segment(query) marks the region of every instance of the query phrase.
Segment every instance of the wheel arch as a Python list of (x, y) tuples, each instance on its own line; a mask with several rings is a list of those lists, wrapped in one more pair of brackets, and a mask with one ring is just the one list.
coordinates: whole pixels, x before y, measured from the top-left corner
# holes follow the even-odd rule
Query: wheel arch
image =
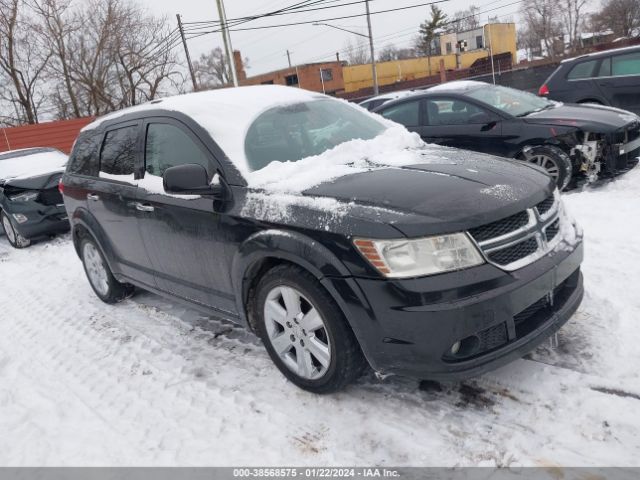
[(88, 236), (93, 239), (108, 264), (111, 271), (114, 272), (114, 251), (104, 232), (99, 224), (87, 209), (79, 209), (74, 212), (72, 223), (72, 239), (75, 250), (78, 256), (81, 257), (80, 246), (83, 238)]
[(315, 277), (329, 293), (342, 311), (349, 324), (347, 313), (338, 293), (325, 280), (327, 276), (338, 277), (348, 277), (352, 275), (340, 260), (324, 246), (304, 234), (281, 230), (265, 230), (252, 235), (240, 246), (233, 259), (231, 273), (237, 309), (242, 319), (255, 332), (255, 326), (252, 322), (253, 316), (250, 310), (251, 304), (250, 300), (254, 290), (263, 274), (280, 264), (290, 264), (300, 267)]

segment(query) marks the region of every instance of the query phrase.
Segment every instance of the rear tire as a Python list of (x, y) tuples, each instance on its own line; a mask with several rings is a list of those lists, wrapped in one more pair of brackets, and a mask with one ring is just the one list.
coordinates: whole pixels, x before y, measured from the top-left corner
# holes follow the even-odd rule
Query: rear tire
[(285, 377), (300, 388), (318, 394), (330, 393), (341, 390), (360, 376), (367, 364), (356, 339), (341, 311), (332, 298), (315, 277), (297, 266), (288, 264), (278, 266), (267, 272), (257, 285), (252, 309), (256, 317), (257, 332), (263, 341), (272, 360)]
[(116, 303), (131, 295), (135, 288), (130, 284), (118, 282), (113, 275), (97, 244), (93, 239), (85, 237), (81, 242), (80, 247), (80, 253), (86, 275), (92, 288), (98, 297), (105, 303), (112, 304)]
[(540, 146), (530, 147), (521, 155), (520, 159), (537, 165), (546, 170), (547, 174), (553, 178), (559, 190), (563, 190), (567, 188), (572, 178), (573, 170), (571, 159), (564, 151), (559, 148), (552, 145), (544, 145)]
[(21, 236), (15, 228), (11, 219), (5, 212), (0, 212), (0, 218), (4, 232), (11, 246), (17, 249), (25, 248), (31, 245), (31, 240), (25, 238)]

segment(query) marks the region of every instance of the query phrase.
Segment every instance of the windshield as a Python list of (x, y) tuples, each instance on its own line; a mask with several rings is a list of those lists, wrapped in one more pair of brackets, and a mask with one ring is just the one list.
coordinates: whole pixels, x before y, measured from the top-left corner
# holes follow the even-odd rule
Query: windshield
[(273, 161), (296, 161), (312, 156), (318, 155), (343, 143), (356, 139), (370, 140), (386, 130), (386, 126), (368, 114), (341, 102), (329, 99), (317, 100), (273, 108), (260, 115), (254, 122), (248, 131), (245, 142), (246, 155), (250, 169), (254, 171), (259, 170)]
[(513, 116), (518, 117), (553, 107), (555, 104), (548, 100), (537, 96), (530, 93), (501, 86), (488, 85), (473, 90), (467, 93), (468, 96), (483, 102)]

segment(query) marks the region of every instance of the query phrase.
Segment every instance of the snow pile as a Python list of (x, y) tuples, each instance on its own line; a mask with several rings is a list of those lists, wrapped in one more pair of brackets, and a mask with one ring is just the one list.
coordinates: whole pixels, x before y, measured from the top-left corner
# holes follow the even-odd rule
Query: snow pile
[(372, 140), (353, 140), (342, 144), (319, 155), (308, 157), (298, 161), (274, 162), (259, 170), (248, 174), (247, 179), (249, 187), (275, 192), (299, 193), (318, 185), (346, 175), (392, 166), (403, 166), (427, 162), (427, 150), (422, 149), (427, 146), (417, 133), (410, 133), (403, 127), (394, 125)]
[(165, 192), (163, 178), (146, 172), (142, 179), (135, 179), (134, 174), (122, 175), (108, 174), (104, 172), (99, 172), (99, 177), (103, 178), (127, 183), (144, 189), (149, 193), (156, 194), (189, 200), (201, 198), (201, 195), (184, 195), (169, 193)]
[(68, 159), (67, 155), (59, 151), (48, 151), (1, 160), (0, 158), (0, 179), (8, 179), (25, 178), (63, 171)]

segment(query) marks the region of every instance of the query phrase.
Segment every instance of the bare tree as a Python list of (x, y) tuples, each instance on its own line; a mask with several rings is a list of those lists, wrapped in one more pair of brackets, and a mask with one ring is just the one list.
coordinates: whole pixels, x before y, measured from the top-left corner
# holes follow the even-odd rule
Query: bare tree
[[(231, 76), (228, 67), (227, 57), (219, 46), (206, 54), (201, 54), (198, 60), (194, 62), (194, 69), (198, 85), (200, 89), (207, 89), (219, 87), (231, 83)], [(243, 65), (245, 69), (249, 68), (249, 58), (243, 59)]]
[(2, 74), (0, 92), (2, 99), (14, 109), (11, 114), (5, 117), (5, 122), (34, 124), (38, 122), (38, 111), (44, 100), (43, 72), (46, 67), (51, 56), (50, 52), (42, 51), (29, 35), (34, 31), (34, 26), (24, 11), (27, 5), (21, 0), (0, 0), (0, 73)]
[(610, 28), (617, 37), (623, 37), (640, 36), (640, 2), (637, 0), (604, 0), (601, 6), (601, 11), (593, 15), (591, 20), (592, 28), (597, 31), (604, 31)]
[(480, 21), (479, 16), (480, 8), (474, 5), (470, 5), (468, 9), (455, 12), (448, 26), (448, 30), (457, 33), (478, 28), (480, 27)]
[(564, 0), (564, 6), (560, 10), (568, 41), (569, 51), (574, 52), (580, 48), (581, 34), (585, 23), (584, 12), (584, 8), (588, 5), (588, 0)]
[(345, 50), (348, 62), (352, 65), (366, 64), (371, 62), (370, 55), (369, 47), (364, 39), (359, 37), (356, 43), (352, 43), (350, 39), (345, 46)]
[(378, 61), (383, 62), (390, 61), (407, 59), (416, 57), (415, 49), (411, 48), (399, 48), (394, 45), (390, 44), (384, 47), (379, 51), (378, 56)]
[[(48, 65), (47, 73), (52, 81), (59, 82), (53, 94), (54, 98), (58, 99), (58, 106), (64, 105), (64, 111), (63, 117), (81, 117), (80, 106), (73, 87), (74, 80), (71, 74), (70, 61), (71, 55), (68, 46), (73, 35), (77, 33), (80, 27), (75, 16), (71, 15), (71, 0), (33, 0), (32, 9), (42, 18), (42, 23), (36, 26), (43, 48), (51, 48), (52, 58)], [(68, 103), (59, 103), (64, 97), (68, 98)]]
[(544, 46), (547, 54), (551, 59), (555, 59), (564, 49), (564, 41), (560, 49), (557, 47), (558, 39), (562, 34), (562, 27), (559, 20), (561, 16), (559, 6), (556, 0), (528, 0), (521, 6), (521, 17), (525, 28), (533, 41), (537, 42)]

